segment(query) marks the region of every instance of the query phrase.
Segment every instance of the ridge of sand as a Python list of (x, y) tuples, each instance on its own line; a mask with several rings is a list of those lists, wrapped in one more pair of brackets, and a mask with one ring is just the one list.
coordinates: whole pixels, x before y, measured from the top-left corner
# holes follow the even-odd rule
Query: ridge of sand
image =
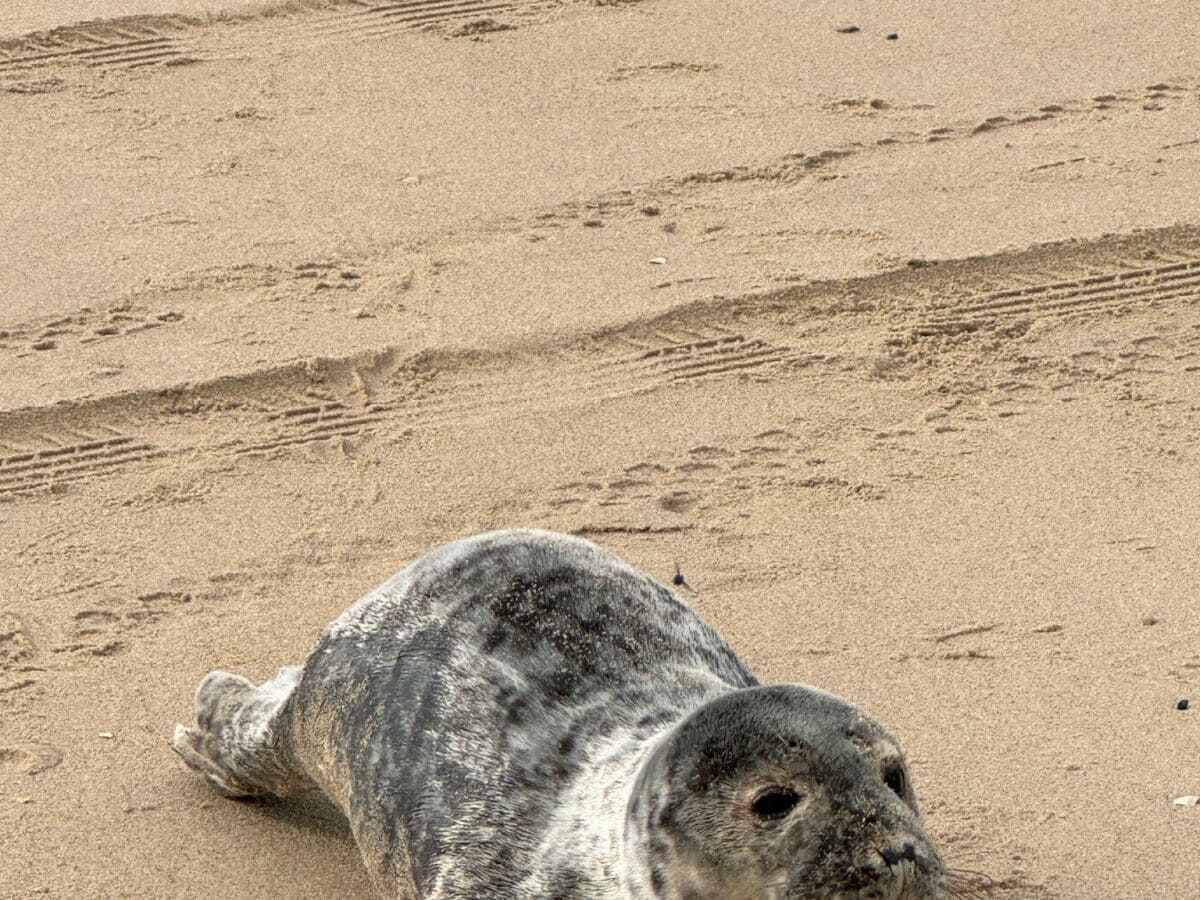
[[(1197, 80), (1162, 77), (1180, 66), (1165, 46), (1145, 72), (1122, 56), (1103, 93), (1079, 71), (1055, 76), (1070, 84), (1021, 86), (1012, 100), (987, 90), (943, 104), (947, 83), (877, 85), (866, 71), (837, 96), (836, 55), (814, 83), (749, 94), (744, 49), (761, 26), (722, 22), (727, 47), (699, 28), (682, 58), (666, 37), (679, 25), (662, 3), (623, 7), (567, 6), (507, 21), (520, 27), (472, 41), (408, 32), (406, 21), (360, 30), (362, 16), (412, 8), (410, 3), (324, 18), (314, 13), (188, 29), (187, 47), (162, 34), (128, 60), (117, 50), (0, 66), (10, 124), (0, 147), (22, 179), (0, 179), (0, 199), (13, 213), (0, 227), (13, 264), (0, 270), (0, 290), (7, 298), (0, 353), (11, 374), (0, 386), (0, 409), (203, 378), (209, 367), (242, 371), (304, 357), (347, 355), (365, 343), (413, 349), (488, 334), (601, 328), (717, 293), (732, 296), (792, 283), (869, 274), (908, 263), (1195, 220)], [(561, 43), (574, 65), (551, 102), (522, 88), (529, 72), (557, 71)], [(721, 103), (748, 121), (786, 121), (764, 131), (728, 129)], [(46, 155), (37, 137), (47, 128), (73, 135)], [(490, 109), (488, 131), (449, 110)], [(314, 110), (330, 104), (321, 140), (311, 140)], [(276, 75), (273, 87), (258, 87), (253, 73), (264, 66)], [(209, 61), (192, 67), (169, 64), (197, 54)], [(774, 60), (755, 73), (779, 82)], [(169, 352), (172, 341), (186, 342), (192, 353)], [(414, 94), (391, 85), (422, 85)]]

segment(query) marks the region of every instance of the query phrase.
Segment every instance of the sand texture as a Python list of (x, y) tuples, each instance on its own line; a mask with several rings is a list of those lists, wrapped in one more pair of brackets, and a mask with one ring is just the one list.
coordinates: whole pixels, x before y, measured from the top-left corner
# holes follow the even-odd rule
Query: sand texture
[(766, 680), (805, 680), (858, 701), (906, 744), (930, 825), (951, 864), (990, 873), (1001, 897), (1188, 898), (1196, 896), (1200, 809), (1171, 802), (1200, 792), (1200, 707), (1200, 653), (1200, 6), (1190, 0), (1134, 5), (1060, 0), (828, 2), (439, 0), (251, 3), (23, 1), (0, 11), (0, 875), (2, 898), (370, 898), (345, 825), (320, 805), (228, 803), (199, 783), (168, 748), (200, 676), (219, 665), (258, 680), (303, 656), (327, 622), (364, 591), (437, 543), (485, 528), (533, 524), (589, 536), (665, 581), (681, 565), (694, 604)]

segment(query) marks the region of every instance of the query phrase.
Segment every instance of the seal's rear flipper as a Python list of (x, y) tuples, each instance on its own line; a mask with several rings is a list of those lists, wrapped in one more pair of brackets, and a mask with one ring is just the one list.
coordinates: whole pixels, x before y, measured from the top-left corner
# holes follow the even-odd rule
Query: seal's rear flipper
[(257, 687), (244, 678), (219, 671), (210, 672), (200, 683), (195, 700), (196, 728), (177, 725), (172, 746), (187, 764), (201, 773), (218, 792), (232, 799), (270, 795), (287, 796), (309, 787), (309, 781), (296, 766), (291, 755), (290, 721), (286, 705), (301, 673), (300, 666), (280, 670), (276, 677)]

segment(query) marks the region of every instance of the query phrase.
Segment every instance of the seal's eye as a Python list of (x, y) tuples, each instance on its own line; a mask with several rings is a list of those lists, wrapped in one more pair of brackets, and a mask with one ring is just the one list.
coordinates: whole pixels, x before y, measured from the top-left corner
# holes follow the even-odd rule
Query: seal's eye
[(786, 817), (796, 806), (800, 800), (800, 795), (794, 790), (784, 787), (772, 787), (764, 790), (758, 794), (751, 804), (751, 811), (756, 818), (765, 821), (777, 821)]
[(888, 788), (901, 797), (905, 797), (906, 778), (904, 770), (899, 764), (893, 764), (886, 768), (884, 774), (884, 781)]

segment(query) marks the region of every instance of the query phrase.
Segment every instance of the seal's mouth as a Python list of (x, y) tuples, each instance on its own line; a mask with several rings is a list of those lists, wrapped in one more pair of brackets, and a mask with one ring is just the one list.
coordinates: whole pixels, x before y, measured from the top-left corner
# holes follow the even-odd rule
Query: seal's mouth
[(889, 859), (887, 854), (879, 851), (878, 856), (887, 869), (857, 884), (816, 886), (809, 880), (784, 882), (783, 876), (769, 884), (761, 897), (770, 900), (955, 900), (973, 898), (993, 898), (999, 886), (993, 879), (981, 873), (962, 869), (942, 869), (940, 863), (931, 870), (921, 865), (919, 859), (903, 855)]

